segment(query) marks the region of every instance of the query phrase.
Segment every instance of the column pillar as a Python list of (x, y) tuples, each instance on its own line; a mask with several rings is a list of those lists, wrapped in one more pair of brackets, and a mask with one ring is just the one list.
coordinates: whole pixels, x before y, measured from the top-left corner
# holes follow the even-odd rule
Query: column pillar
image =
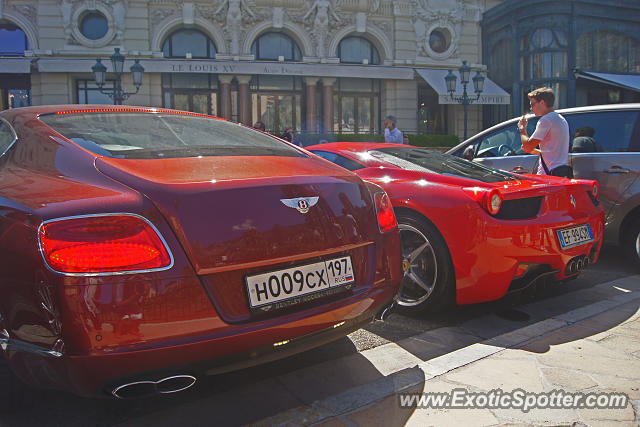
[(238, 96), (239, 122), (246, 125), (250, 126), (253, 124), (252, 122), (250, 106), (249, 85), (249, 81), (251, 80), (252, 75), (237, 75), (236, 79), (238, 83)]
[(220, 84), (221, 108), (221, 112), (220, 117), (230, 121), (232, 117), (231, 87), (232, 75), (218, 75), (218, 79)]
[(318, 77), (305, 77), (306, 91), (306, 128), (307, 132), (313, 133), (317, 132), (317, 120), (318, 116), (317, 101), (317, 93), (316, 86), (319, 79)]
[(334, 110), (333, 107), (333, 86), (336, 82), (336, 78), (327, 78), (325, 77), (321, 79), (323, 87), (323, 129), (320, 130), (325, 133), (333, 133)]

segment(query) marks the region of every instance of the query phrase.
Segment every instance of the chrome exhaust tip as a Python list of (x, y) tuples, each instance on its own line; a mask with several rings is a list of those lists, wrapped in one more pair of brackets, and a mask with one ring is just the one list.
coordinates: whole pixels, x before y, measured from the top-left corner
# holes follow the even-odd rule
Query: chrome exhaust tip
[(183, 391), (193, 386), (196, 382), (196, 377), (186, 374), (182, 374), (163, 378), (157, 381), (147, 380), (137, 381), (123, 384), (113, 389), (111, 393), (114, 397), (120, 399), (141, 398), (164, 394), (169, 394)]
[(375, 320), (380, 321), (385, 321), (391, 313), (396, 304), (396, 302), (394, 301), (388, 305), (378, 312), (378, 313), (375, 318)]
[(583, 261), (580, 259), (578, 259), (575, 263), (576, 267), (576, 271), (579, 272), (583, 270)]

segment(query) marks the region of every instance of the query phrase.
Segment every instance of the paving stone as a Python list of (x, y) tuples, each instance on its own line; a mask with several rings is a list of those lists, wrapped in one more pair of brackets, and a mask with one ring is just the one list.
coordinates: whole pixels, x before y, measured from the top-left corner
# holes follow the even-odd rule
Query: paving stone
[(510, 391), (516, 389), (523, 389), (529, 392), (541, 392), (544, 390), (535, 361), (530, 359), (522, 360), (510, 360), (487, 358), (448, 373), (443, 378), (447, 380), (488, 391), (495, 389), (500, 389), (506, 391)]
[(522, 423), (522, 425), (530, 426), (534, 425), (539, 426), (579, 425), (581, 421), (580, 414), (574, 409), (562, 409), (558, 408), (548, 409), (534, 409), (525, 412), (520, 409), (494, 409), (493, 412), (495, 416), (502, 420), (512, 423)]
[(616, 350), (617, 351), (627, 352), (632, 355), (635, 352), (640, 351), (640, 339), (637, 339), (626, 336), (614, 335), (610, 335), (598, 340), (597, 342), (608, 347)]
[[(343, 427), (347, 426), (346, 424), (341, 421), (338, 418), (334, 418), (327, 421), (319, 423), (320, 424), (314, 424), (314, 427)], [(297, 424), (291, 424), (291, 426), (295, 426)]]
[(399, 347), (400, 346), (420, 360), (420, 362), (431, 360), (451, 352), (448, 348), (434, 343), (430, 343), (425, 341), (412, 338), (407, 338), (398, 342)]
[[(366, 408), (344, 416), (341, 418), (346, 418), (349, 422), (354, 423), (359, 426), (374, 427), (400, 426), (405, 425), (414, 411), (414, 408), (404, 408), (400, 407), (398, 394), (394, 394), (373, 404)], [(405, 391), (407, 393), (422, 393), (423, 385), (419, 385), (410, 388)]]
[(617, 376), (597, 375), (592, 375), (592, 378), (601, 385), (613, 391), (624, 393), (632, 400), (640, 400), (640, 381), (633, 379), (632, 380), (618, 377)]
[(587, 375), (577, 372), (564, 369), (554, 368), (541, 368), (541, 371), (545, 379), (554, 386), (558, 386), (567, 391), (575, 391), (586, 390), (597, 386), (598, 384)]
[(361, 352), (360, 355), (364, 357), (383, 375), (388, 375), (406, 368), (414, 366), (421, 362), (422, 359), (402, 347), (404, 346), (394, 343), (391, 343)]
[(424, 362), (417, 366), (425, 372), (433, 376), (443, 374), (457, 368), (471, 363), (496, 353), (503, 350), (502, 348), (481, 343), (477, 343), (472, 345)]
[(427, 409), (425, 410), (416, 410), (410, 417), (405, 425), (409, 427), (442, 426), (484, 426), (495, 425), (499, 423), (498, 419), (489, 409)]
[(470, 334), (464, 329), (459, 327), (444, 327), (432, 330), (413, 336), (412, 338), (436, 344), (445, 347), (450, 351), (453, 351), (479, 342), (484, 339), (476, 335)]
[(553, 331), (561, 328), (567, 325), (566, 322), (554, 319), (547, 319), (517, 330), (500, 335), (485, 341), (486, 344), (490, 344), (507, 348), (513, 347), (521, 344), (533, 338)]
[(602, 421), (633, 422), (635, 419), (635, 413), (631, 404), (629, 403), (625, 409), (591, 409), (583, 408), (577, 410), (584, 421), (588, 424), (595, 424), (602, 425)]
[[(548, 348), (547, 352), (541, 353), (536, 356), (541, 365), (548, 367), (553, 367), (564, 368), (572, 370), (582, 370), (590, 373), (608, 375), (613, 375), (631, 379), (635, 378), (640, 379), (640, 361), (610, 349), (605, 346), (599, 344), (588, 340), (579, 340), (581, 341), (570, 342), (562, 344), (553, 344), (549, 346), (548, 343), (544, 343)], [(549, 340), (549, 336), (539, 341)]]

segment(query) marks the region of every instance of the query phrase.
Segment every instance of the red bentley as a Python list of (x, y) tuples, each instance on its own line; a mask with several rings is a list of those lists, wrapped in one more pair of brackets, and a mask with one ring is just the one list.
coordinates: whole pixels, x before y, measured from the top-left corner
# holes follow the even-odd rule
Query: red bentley
[(602, 241), (605, 214), (598, 201), (598, 182), (591, 180), (568, 179), (534, 175), (516, 175), (434, 151), (400, 144), (339, 142), (309, 146), (308, 150), (356, 173), (364, 179), (382, 186), (390, 197), (400, 227), (404, 276), (399, 304), (416, 309), (438, 306), (454, 295), (458, 304), (476, 303), (498, 299), (508, 292), (525, 288), (548, 275), (560, 280), (574, 278), (589, 264), (597, 260)]
[(190, 387), (200, 375), (224, 372), (291, 355), (344, 336), (385, 313), (396, 298), (402, 277), (399, 234), (393, 210), (385, 191), (347, 171), (269, 135), (213, 117), (164, 109), (75, 105), (31, 107), (0, 112), (0, 345), (14, 373), (27, 383), (42, 387), (66, 389), (87, 396), (106, 394), (122, 397), (174, 392)]

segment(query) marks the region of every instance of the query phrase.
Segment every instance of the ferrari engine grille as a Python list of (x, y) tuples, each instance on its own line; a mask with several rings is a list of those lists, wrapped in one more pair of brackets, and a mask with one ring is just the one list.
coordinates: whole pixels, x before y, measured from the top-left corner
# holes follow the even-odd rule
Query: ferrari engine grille
[(495, 217), (500, 219), (509, 220), (516, 220), (533, 218), (537, 215), (540, 209), (542, 198), (541, 196), (537, 197), (522, 198), (503, 201), (502, 206), (499, 212)]

